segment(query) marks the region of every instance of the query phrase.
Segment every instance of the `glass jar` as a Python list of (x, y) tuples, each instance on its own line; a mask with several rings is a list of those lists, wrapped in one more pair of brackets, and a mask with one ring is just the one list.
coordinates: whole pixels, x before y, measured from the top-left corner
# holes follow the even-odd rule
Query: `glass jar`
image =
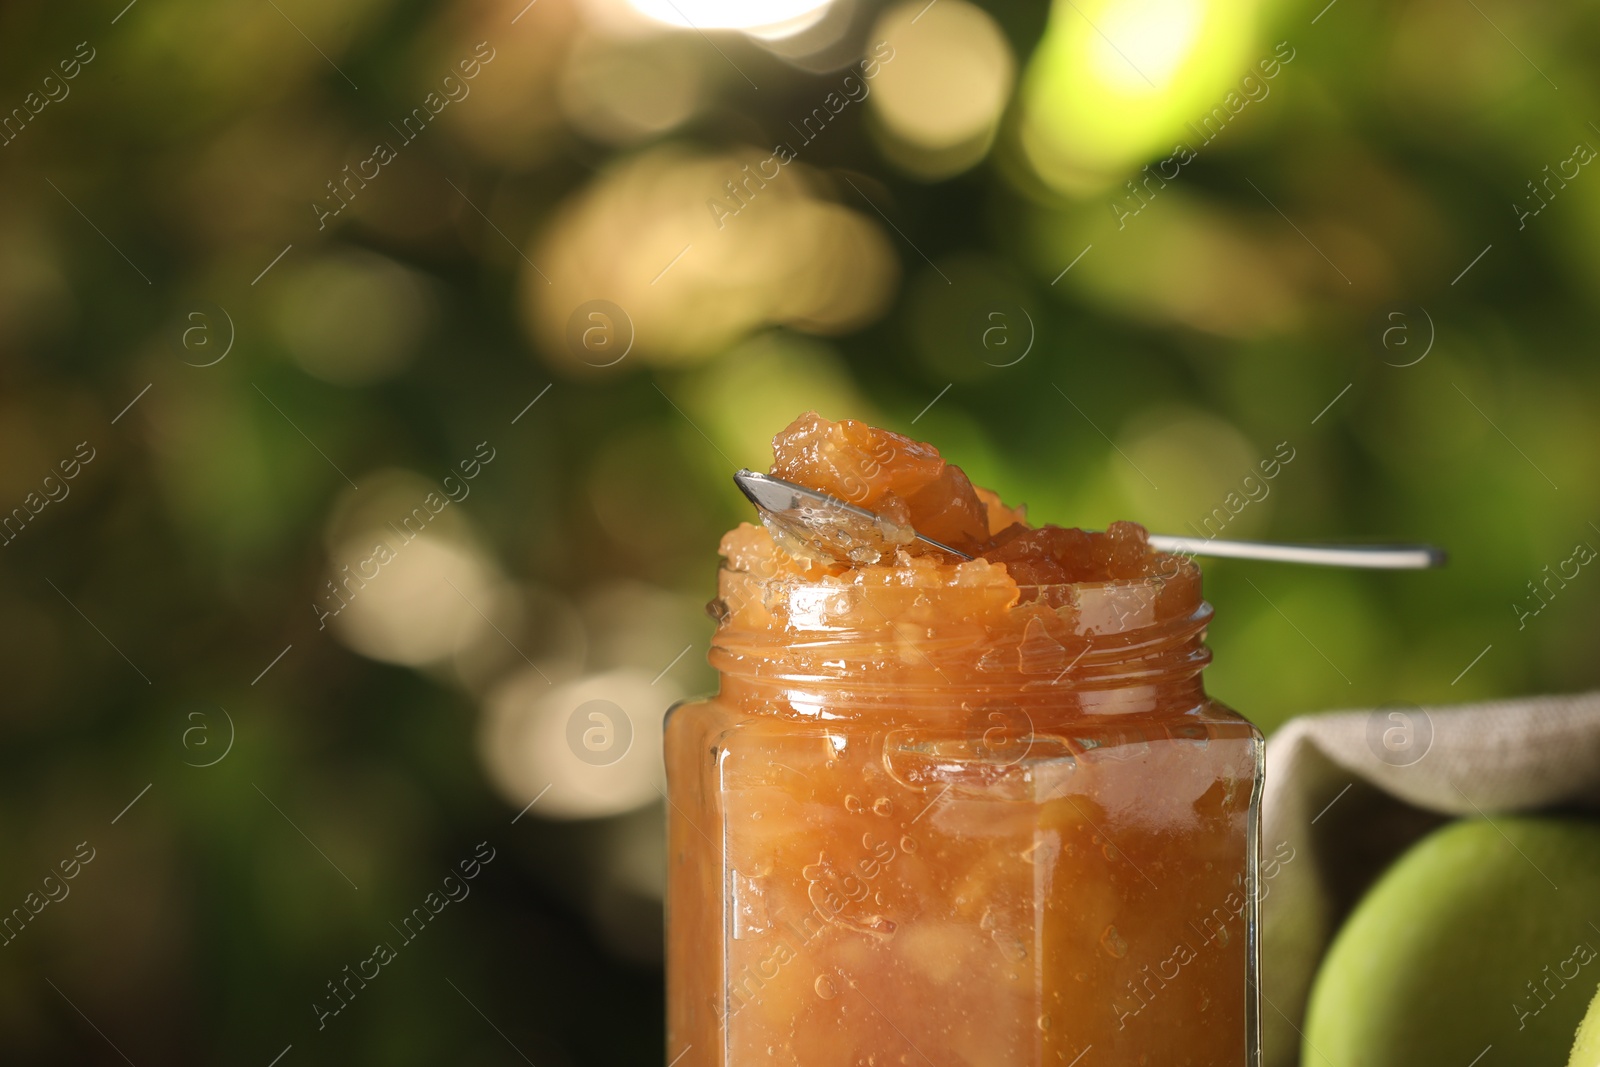
[(717, 697), (675, 707), (666, 726), (669, 815), (667, 1055), (681, 1066), (948, 1067), (1255, 1065), (1259, 1041), (1256, 1005), (1256, 867), (1262, 736), (1249, 722), (1203, 693), (1204, 630), (1211, 617), (1193, 562), (1174, 558), (1166, 573), (1147, 579), (1032, 588), (961, 577), (981, 560), (933, 580), (771, 577), (722, 569), (712, 661), (722, 676)]

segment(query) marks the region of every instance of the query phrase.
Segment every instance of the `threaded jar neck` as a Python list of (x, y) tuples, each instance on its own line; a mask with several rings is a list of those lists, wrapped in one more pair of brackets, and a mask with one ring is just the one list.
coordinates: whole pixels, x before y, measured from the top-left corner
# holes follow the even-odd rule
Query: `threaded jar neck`
[(855, 718), (898, 708), (912, 714), (1004, 704), (1085, 715), (1130, 713), (1204, 699), (1200, 676), (1211, 656), (1202, 639), (1213, 610), (1200, 596), (1199, 571), (1187, 560), (1179, 571), (1155, 577), (1057, 586), (1023, 586), (991, 580), (928, 586), (858, 573), (812, 579), (787, 576), (762, 580), (723, 568), (720, 597), (709, 608), (720, 621), (709, 659), (722, 676), (723, 694), (752, 710), (816, 718)]

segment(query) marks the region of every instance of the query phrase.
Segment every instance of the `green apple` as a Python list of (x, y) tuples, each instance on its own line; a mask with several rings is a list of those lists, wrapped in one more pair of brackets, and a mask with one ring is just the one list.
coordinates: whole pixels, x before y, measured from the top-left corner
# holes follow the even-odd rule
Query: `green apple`
[[(1301, 1059), (1302, 1067), (1468, 1067), (1481, 1061), (1480, 1067), (1559, 1067), (1566, 1059), (1573, 1033), (1600, 978), (1600, 823), (1575, 818), (1509, 816), (1456, 821), (1426, 837), (1399, 859), (1364, 897), (1335, 939), (1319, 971), (1309, 1003)], [(1598, 1067), (1592, 1052), (1584, 1067)]]
[(1568, 1067), (1600, 1067), (1600, 992), (1597, 992), (1586, 1013), (1576, 1035)]

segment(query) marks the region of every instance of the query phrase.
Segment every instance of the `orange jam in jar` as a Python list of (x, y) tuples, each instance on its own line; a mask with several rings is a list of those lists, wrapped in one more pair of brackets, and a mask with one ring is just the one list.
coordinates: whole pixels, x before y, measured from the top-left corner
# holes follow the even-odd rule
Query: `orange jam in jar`
[(665, 731), (669, 786), (668, 1051), (682, 1066), (1163, 1067), (1255, 1064), (1257, 1057), (1255, 883), (1262, 736), (1249, 722), (1203, 693), (1204, 630), (1211, 617), (1193, 561), (1151, 551), (1141, 527), (1120, 522), (1104, 533), (1032, 527), (924, 445), (867, 427), (805, 416), (777, 438), (775, 473), (875, 510), (978, 558), (969, 561), (914, 543), (871, 563), (819, 560), (749, 524), (725, 536), (712, 659), (722, 678), (716, 697), (674, 708)]

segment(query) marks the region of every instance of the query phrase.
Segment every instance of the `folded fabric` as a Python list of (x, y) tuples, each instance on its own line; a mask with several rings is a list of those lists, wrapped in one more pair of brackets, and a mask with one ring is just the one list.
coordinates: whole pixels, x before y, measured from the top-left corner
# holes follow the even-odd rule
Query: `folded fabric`
[(1265, 1067), (1293, 1067), (1298, 1064), (1306, 1002), (1317, 967), (1341, 921), (1379, 874), (1416, 840), (1452, 817), (1600, 805), (1600, 692), (1572, 696), (1527, 698), (1445, 708), (1402, 704), (1302, 717), (1283, 726), (1267, 744), (1260, 875), (1262, 899), (1262, 1017)]

